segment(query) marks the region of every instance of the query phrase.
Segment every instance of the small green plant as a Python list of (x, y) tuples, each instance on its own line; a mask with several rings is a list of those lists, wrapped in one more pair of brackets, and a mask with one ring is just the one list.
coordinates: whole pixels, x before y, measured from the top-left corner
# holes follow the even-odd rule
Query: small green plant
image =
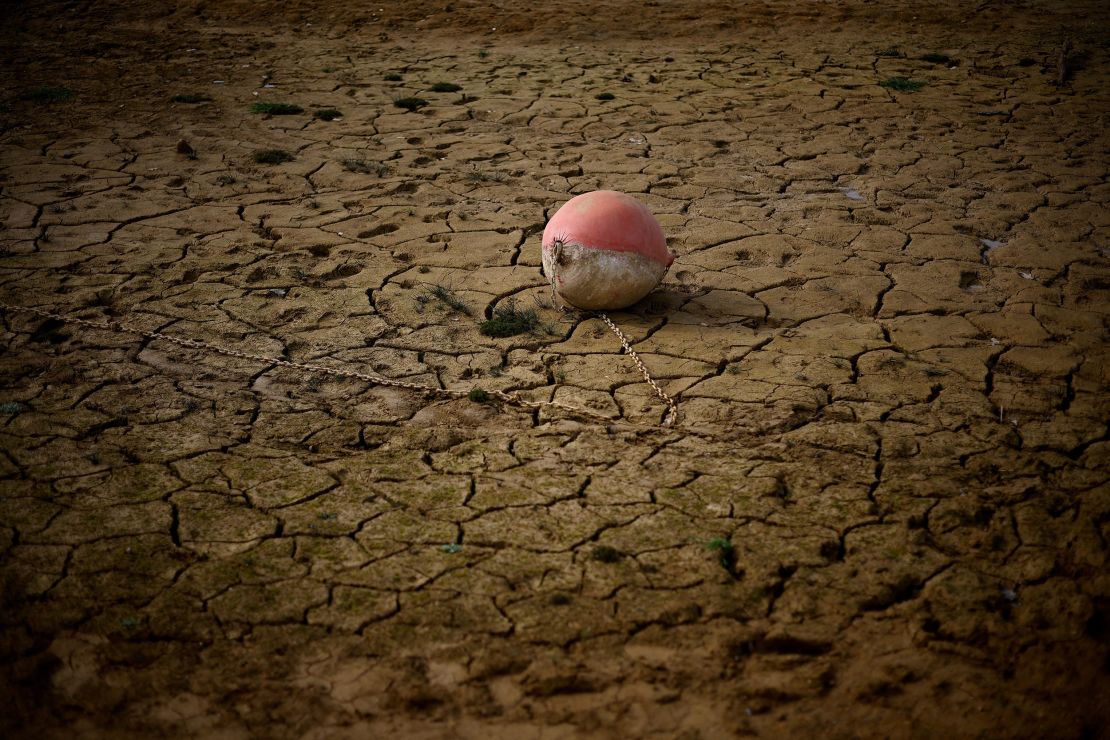
[(384, 75), (384, 80), (390, 82), (397, 82), (402, 81), (402, 75), (395, 73), (388, 73)]
[(885, 49), (877, 51), (876, 55), (880, 57), (901, 58), (904, 56), (900, 50), (896, 47), (889, 47)]
[(411, 112), (428, 105), (428, 101), (422, 98), (416, 97), (404, 97), (393, 100), (393, 103), (395, 107), (401, 108)]
[(477, 54), (479, 58), (480, 59), (484, 59), (488, 57), (489, 55), (488, 51), (484, 49), (480, 49)]
[(915, 80), (904, 77), (894, 77), (880, 82), (880, 86), (900, 92), (915, 92), (921, 89), (926, 83), (920, 80)]
[(277, 115), (291, 115), (303, 113), (303, 108), (295, 104), (285, 103), (263, 102), (259, 101), (254, 103), (250, 107), (250, 112), (254, 114)]
[(179, 94), (171, 97), (171, 102), (187, 104), (194, 104), (212, 101), (211, 97), (201, 94)]
[(709, 550), (717, 553), (720, 565), (730, 574), (734, 572), (736, 561), (736, 554), (734, 545), (728, 538), (722, 537), (711, 539), (706, 545)]
[(439, 285), (434, 285), (430, 291), (430, 295), (452, 310), (470, 316), (471, 312), (470, 308), (454, 294), (451, 290)]
[(462, 546), (456, 543), (443, 544), (440, 549), (445, 553), (450, 554), (456, 554), (462, 550)]
[(492, 318), (482, 323), (479, 328), (481, 334), (492, 337), (508, 337), (533, 332), (539, 324), (539, 320), (535, 311), (531, 309), (519, 309), (514, 301), (508, 300), (506, 304), (495, 309)]
[(596, 95), (596, 99), (600, 101), (607, 101), (615, 99), (615, 95), (611, 93), (607, 92), (603, 92)]
[(253, 157), (254, 161), (259, 164), (276, 165), (295, 160), (295, 156), (286, 151), (277, 149), (268, 149), (266, 150), (259, 150), (254, 152)]
[(940, 64), (949, 65), (954, 61), (949, 56), (937, 53), (929, 53), (920, 57), (920, 60), (935, 64)]
[(430, 89), (432, 92), (443, 93), (457, 92), (462, 90), (462, 86), (454, 83), (446, 82), (437, 82), (432, 85)]
[(0, 414), (20, 414), (24, 409), (23, 403), (16, 402), (5, 402), (0, 404)]
[(361, 159), (350, 158), (342, 161), (343, 167), (348, 171), (360, 174), (376, 174), (381, 178), (389, 172), (388, 166), (383, 163), (371, 162)]
[(58, 86), (40, 86), (27, 91), (20, 95), (19, 99), (25, 101), (42, 104), (48, 104), (67, 101), (73, 97), (73, 92), (66, 87)]
[(342, 112), (333, 108), (318, 109), (314, 113), (314, 118), (325, 121), (332, 121), (338, 118), (342, 117)]
[(467, 395), (468, 400), (475, 403), (484, 403), (488, 402), (490, 398), (488, 393), (483, 389), (475, 387), (476, 388), (471, 389)]
[(612, 547), (602, 545), (594, 548), (591, 553), (592, 559), (605, 563), (616, 563), (624, 557), (624, 553)]

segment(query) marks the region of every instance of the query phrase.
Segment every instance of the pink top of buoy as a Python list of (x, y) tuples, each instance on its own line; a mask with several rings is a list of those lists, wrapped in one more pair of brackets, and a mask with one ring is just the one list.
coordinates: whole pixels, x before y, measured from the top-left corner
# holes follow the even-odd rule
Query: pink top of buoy
[(661, 227), (648, 208), (629, 195), (612, 190), (602, 190), (579, 195), (566, 202), (548, 222), (543, 235), (543, 249), (550, 249), (556, 239), (590, 248), (637, 253), (668, 267), (675, 257), (669, 250)]

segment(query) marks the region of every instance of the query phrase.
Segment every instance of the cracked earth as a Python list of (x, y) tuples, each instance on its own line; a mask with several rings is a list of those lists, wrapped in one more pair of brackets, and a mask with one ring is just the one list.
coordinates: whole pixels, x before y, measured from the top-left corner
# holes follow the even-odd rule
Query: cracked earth
[[(12, 311), (3, 312), (0, 430), (0, 727), (8, 737), (403, 737), (1098, 736), (1110, 722), (1108, 635), (1110, 206), (1106, 8), (1072, 3), (610, 3), (588, 12), (566, 1), (524, 12), (512, 3), (428, 2), (379, 9), (342, 3), (114, 3), (5, 8), (0, 133), (0, 301), (439, 388), (501, 390), (585, 409), (611, 420), (436, 396), (234, 358)], [(631, 192), (655, 212), (678, 259), (658, 291), (614, 319), (682, 413), (676, 427), (657, 426), (665, 411), (599, 318), (555, 310), (538, 264), (545, 220), (573, 194), (604, 188)], [(483, 336), (479, 323), (508, 304), (537, 312), (535, 331), (503, 339)], [(251, 114), (257, 102), (297, 104), (294, 115)], [(925, 82), (915, 93), (880, 86), (896, 76)], [(288, 153), (286, 162), (256, 162), (265, 149)], [(411, 112), (392, 104), (405, 96), (427, 101)]]

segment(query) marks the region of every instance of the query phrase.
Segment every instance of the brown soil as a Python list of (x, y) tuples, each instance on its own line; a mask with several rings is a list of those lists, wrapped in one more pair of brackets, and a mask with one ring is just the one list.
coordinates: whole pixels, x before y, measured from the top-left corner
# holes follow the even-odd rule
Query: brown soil
[[(1109, 724), (1110, 525), (1110, 218), (1107, 13), (1105, 2), (690, 2), (530, 3), (460, 0), (402, 3), (112, 0), (5, 5), (0, 53), (0, 301), (456, 390), (518, 390), (613, 418), (609, 424), (561, 410), (434, 397), (5, 311), (0, 389), (0, 733), (7, 737), (683, 737), (1097, 737)], [(553, 210), (574, 194), (603, 187), (634, 193), (656, 213), (678, 258), (660, 291), (614, 317), (683, 414), (675, 428), (656, 427), (664, 409), (598, 318), (555, 311), (539, 269), (540, 231)], [(539, 316), (534, 333), (499, 339), (479, 333), (480, 322), (511, 300)], [(296, 103), (297, 115), (251, 114), (254, 102)], [(879, 85), (899, 76), (926, 83), (915, 93)], [(284, 150), (292, 161), (257, 163), (262, 150)], [(428, 101), (411, 113), (392, 104), (404, 96)]]

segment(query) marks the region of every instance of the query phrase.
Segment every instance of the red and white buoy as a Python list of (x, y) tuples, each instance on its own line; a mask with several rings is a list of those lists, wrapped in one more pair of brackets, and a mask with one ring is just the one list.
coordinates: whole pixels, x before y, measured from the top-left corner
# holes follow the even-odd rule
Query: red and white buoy
[(579, 195), (566, 202), (547, 223), (542, 239), (542, 264), (554, 290), (565, 303), (586, 310), (612, 310), (628, 307), (644, 297), (659, 284), (675, 257), (669, 250), (661, 227), (648, 208), (629, 195), (614, 191), (602, 190)]

